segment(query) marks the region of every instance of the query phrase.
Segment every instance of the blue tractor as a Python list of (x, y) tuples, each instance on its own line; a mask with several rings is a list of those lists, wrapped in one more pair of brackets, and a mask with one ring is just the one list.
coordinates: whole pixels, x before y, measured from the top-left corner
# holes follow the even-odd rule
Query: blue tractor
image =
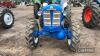
[(79, 41), (79, 35), (75, 29), (77, 29), (73, 27), (77, 27), (78, 29), (78, 26), (77, 25), (73, 25), (71, 19), (70, 20), (71, 16), (70, 16), (71, 14), (69, 13), (68, 4), (70, 3), (66, 2), (68, 3), (64, 3), (63, 7), (60, 3), (50, 3), (49, 5), (49, 2), (45, 2), (40, 6), (42, 6), (41, 8), (38, 12), (38, 14), (39, 18), (37, 19), (32, 20), (32, 23), (29, 23), (27, 26), (26, 35), (26, 39), (29, 47), (34, 48), (36, 48), (39, 44), (39, 39), (42, 37), (47, 36), (51, 36), (49, 37), (54, 38), (60, 40), (64, 40), (66, 39), (68, 48), (69, 49), (72, 51), (76, 51), (78, 47)]

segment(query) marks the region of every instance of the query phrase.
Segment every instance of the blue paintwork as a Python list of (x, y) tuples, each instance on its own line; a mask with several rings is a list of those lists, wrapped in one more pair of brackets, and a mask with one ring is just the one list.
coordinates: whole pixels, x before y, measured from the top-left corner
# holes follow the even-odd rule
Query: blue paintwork
[(44, 1), (48, 3), (49, 0), (46, 0)]
[[(63, 15), (62, 10), (63, 10), (61, 6), (58, 4), (52, 4), (42, 7), (42, 11), (41, 9), (42, 13), (42, 18), (40, 18), (44, 20), (44, 12), (50, 10), (50, 16), (51, 22), (51, 26), (45, 26), (43, 21), (43, 27), (40, 31), (39, 29), (37, 36), (38, 35), (41, 36), (49, 36), (56, 39), (61, 40), (63, 40), (67, 37), (69, 39), (73, 38), (72, 37), (72, 32), (68, 29), (70, 28), (64, 28), (61, 23), (62, 23), (64, 18), (63, 19)], [(52, 23), (53, 17), (53, 12), (56, 11), (60, 11), (60, 19), (59, 17), (60, 21), (60, 25), (58, 26), (52, 26), (53, 21)], [(35, 35), (37, 34), (34, 34), (36, 32), (33, 32), (33, 36), (34, 35)], [(52, 9), (50, 8), (53, 7)]]
[[(61, 2), (61, 0), (58, 0), (58, 4), (62, 3)], [(46, 0), (44, 1), (48, 3), (49, 0)]]
[(42, 11), (45, 11), (51, 8), (49, 7), (51, 6), (58, 11), (62, 11), (62, 9), (60, 5), (58, 4), (49, 4), (51, 5), (44, 6), (42, 9)]
[(58, 4), (62, 3), (61, 2), (61, 0), (58, 0)]

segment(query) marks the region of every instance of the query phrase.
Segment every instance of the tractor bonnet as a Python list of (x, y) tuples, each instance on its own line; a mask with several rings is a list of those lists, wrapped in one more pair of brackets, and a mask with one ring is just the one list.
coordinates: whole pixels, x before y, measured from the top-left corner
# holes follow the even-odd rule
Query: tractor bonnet
[(51, 10), (62, 11), (62, 9), (60, 5), (58, 4), (53, 4), (45, 6), (42, 8), (42, 12), (43, 11)]
[(43, 25), (44, 25), (43, 29), (47, 31), (54, 31), (52, 32), (57, 31), (59, 31), (61, 29), (62, 15), (62, 7), (58, 4), (49, 4), (51, 5), (44, 6), (41, 11), (42, 11), (41, 14), (42, 12)]

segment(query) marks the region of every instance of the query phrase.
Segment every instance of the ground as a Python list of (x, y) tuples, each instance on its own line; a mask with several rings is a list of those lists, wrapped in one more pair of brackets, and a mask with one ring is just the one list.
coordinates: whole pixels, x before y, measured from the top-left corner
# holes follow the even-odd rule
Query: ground
[(78, 52), (71, 52), (67, 49), (66, 45), (67, 45), (65, 41), (61, 41), (53, 39), (48, 38), (44, 39), (41, 39), (39, 46), (37, 49), (31, 50), (28, 48), (27, 47), (26, 41), (25, 38), (25, 27), (27, 23), (27, 20), (28, 22), (30, 18), (31, 20), (34, 16), (33, 15), (33, 7), (29, 7), (31, 6), (27, 7), (20, 7), (12, 9), (11, 9), (13, 12), (15, 16), (15, 22), (14, 26), (10, 29), (5, 30), (5, 29), (0, 28), (0, 56), (99, 56), (100, 54), (100, 26), (97, 27), (93, 29), (88, 29), (84, 27), (81, 20), (82, 18), (81, 16), (83, 7), (73, 8), (72, 9), (72, 19), (77, 21), (79, 22), (81, 31), (79, 32), (81, 32), (80, 37), (80, 49), (85, 48), (90, 48), (92, 50), (93, 48), (93, 52), (82, 53)]

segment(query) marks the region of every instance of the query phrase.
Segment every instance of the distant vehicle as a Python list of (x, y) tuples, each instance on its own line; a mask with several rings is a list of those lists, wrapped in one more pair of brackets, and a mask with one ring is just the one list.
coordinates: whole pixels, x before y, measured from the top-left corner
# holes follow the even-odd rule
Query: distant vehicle
[(0, 2), (0, 6), (3, 6), (9, 8), (16, 8), (16, 6), (15, 2), (9, 1), (3, 1), (5, 2)]
[(12, 12), (12, 11), (5, 7), (0, 7), (0, 27), (3, 27), (5, 29), (11, 28), (13, 26), (14, 22), (14, 16)]
[(97, 26), (98, 26), (98, 25), (100, 22), (100, 0), (84, 0), (85, 4), (85, 6), (83, 10), (82, 16), (82, 20), (85, 27), (89, 28), (93, 28)]

